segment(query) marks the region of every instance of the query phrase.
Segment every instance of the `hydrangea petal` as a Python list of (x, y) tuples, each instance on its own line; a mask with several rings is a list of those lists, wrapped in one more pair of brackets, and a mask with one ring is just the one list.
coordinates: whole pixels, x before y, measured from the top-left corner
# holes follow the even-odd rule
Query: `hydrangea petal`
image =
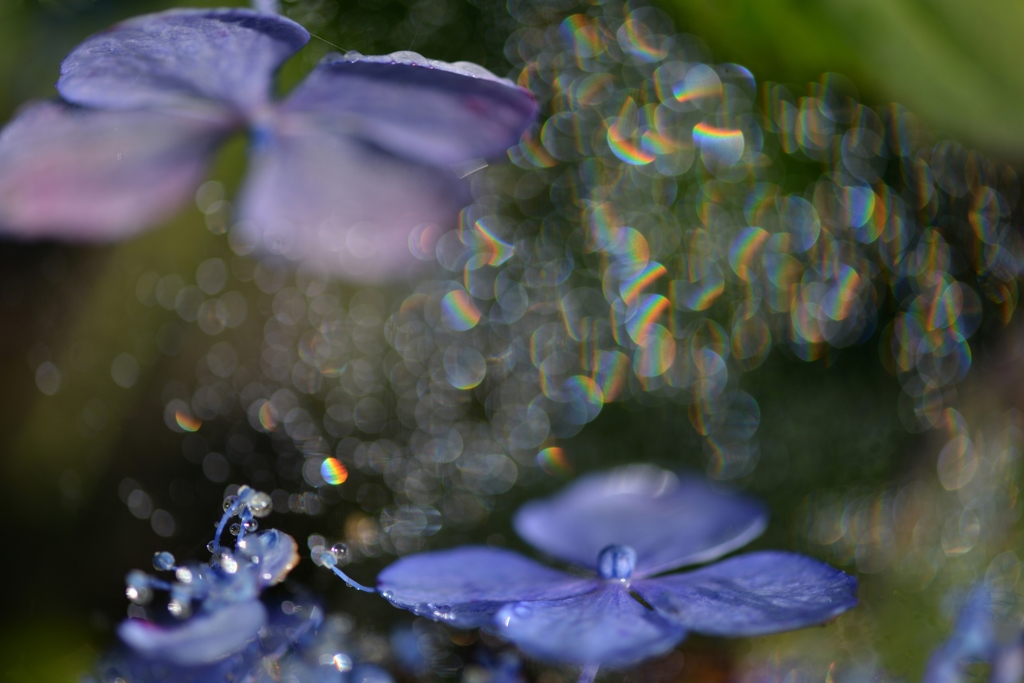
[(0, 135), (0, 230), (25, 237), (59, 237), (72, 240), (107, 240), (125, 237), (168, 217), (191, 195), (202, 180), (210, 155), (229, 129), (226, 118), (189, 112), (127, 111), (100, 111), (83, 109), (57, 102), (42, 102), (23, 111)]
[(630, 546), (638, 553), (634, 576), (641, 577), (689, 564), (711, 561), (747, 543), (762, 532), (767, 522), (767, 513), (760, 503), (745, 497), (714, 492), (702, 478), (675, 475), (649, 465), (634, 465), (602, 473), (584, 476), (553, 497), (528, 503), (519, 509), (514, 518), (515, 529), (525, 540), (553, 556), (593, 568), (602, 549), (613, 544)]
[(409, 249), (409, 234), (421, 224), (451, 226), (463, 202), (463, 185), (453, 174), (407, 162), (342, 135), (333, 135), (292, 119), (282, 124), (262, 142), (264, 149), (254, 155), (250, 176), (241, 199), (239, 236), (266, 252), (280, 254), (323, 272), (366, 283), (377, 283), (404, 277), (418, 264)]
[(289, 98), (284, 106), (291, 110), (316, 113), (346, 132), (394, 154), (432, 165), (448, 165), (479, 158), (490, 158), (502, 154), (519, 140), (522, 133), (533, 121), (537, 112), (536, 100), (530, 92), (505, 79), (500, 79), (481, 67), (464, 62), (452, 64), (426, 59), (415, 53), (405, 52), (384, 56), (369, 57), (350, 52), (344, 56), (335, 55), (323, 60)]
[(604, 583), (591, 592), (561, 600), (511, 603), (502, 608), (495, 617), (496, 633), (513, 642), (530, 655), (547, 661), (620, 667), (667, 652), (687, 635), (683, 628), (666, 620), (633, 598), (622, 583)]
[(693, 571), (634, 582), (632, 588), (661, 614), (686, 629), (710, 635), (731, 636), (753, 636), (800, 628), (824, 622), (855, 606), (857, 583), (855, 578), (812, 558), (792, 553), (770, 551), (745, 554)]
[(512, 551), (484, 547), (469, 546), (451, 550), (423, 553), (405, 557), (387, 567), (378, 577), (378, 589), (384, 597), (396, 606), (426, 617), (446, 622), (460, 628), (471, 628), (490, 624), (494, 613), (503, 605), (512, 601), (552, 599), (584, 593), (594, 588), (596, 581), (575, 577), (540, 565)]
[(309, 33), (298, 24), (281, 16), (237, 8), (200, 10), (182, 9), (139, 16), (118, 24), (85, 40), (64, 59), (57, 87), (62, 96), (70, 102), (91, 107), (120, 109), (174, 105), (186, 100), (203, 99), (226, 103), (240, 111), (251, 111), (267, 103), (270, 98), (273, 75), (283, 62), (308, 42)]
[(149, 622), (133, 619), (122, 622), (118, 628), (118, 636), (139, 655), (181, 666), (198, 666), (218, 661), (241, 650), (256, 637), (258, 632), (267, 621), (267, 609), (257, 600), (231, 604), (212, 612), (198, 615), (182, 623), (171, 626), (161, 626)]

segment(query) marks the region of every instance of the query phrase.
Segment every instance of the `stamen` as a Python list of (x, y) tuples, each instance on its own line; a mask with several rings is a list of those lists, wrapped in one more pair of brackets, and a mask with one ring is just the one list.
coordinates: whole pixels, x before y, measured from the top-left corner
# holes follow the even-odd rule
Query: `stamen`
[(334, 565), (328, 564), (321, 561), (321, 563), (329, 569), (345, 582), (348, 586), (364, 592), (376, 593), (376, 589), (365, 586), (355, 581), (348, 576)]

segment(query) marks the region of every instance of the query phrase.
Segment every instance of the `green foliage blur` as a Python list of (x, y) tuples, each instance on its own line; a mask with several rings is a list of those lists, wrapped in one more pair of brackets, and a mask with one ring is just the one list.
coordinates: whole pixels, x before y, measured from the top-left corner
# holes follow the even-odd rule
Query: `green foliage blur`
[(930, 125), (1001, 158), (1020, 161), (1024, 156), (1024, 73), (1019, 66), (1024, 60), (1024, 6), (1010, 0), (715, 0), (661, 0), (658, 4), (676, 19), (678, 28), (704, 39), (718, 60), (738, 62), (751, 69), (758, 79), (803, 85), (827, 71), (840, 72), (855, 82), (865, 103), (899, 102), (925, 119)]

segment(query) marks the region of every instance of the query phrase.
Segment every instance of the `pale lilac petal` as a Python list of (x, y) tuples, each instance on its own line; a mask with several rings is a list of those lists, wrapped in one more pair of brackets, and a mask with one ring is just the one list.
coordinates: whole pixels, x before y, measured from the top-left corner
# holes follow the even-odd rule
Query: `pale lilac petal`
[(267, 621), (267, 612), (258, 599), (229, 605), (216, 611), (195, 616), (180, 624), (163, 626), (131, 618), (118, 626), (119, 637), (136, 652), (144, 657), (164, 661), (181, 666), (198, 666), (215, 662), (239, 651), (256, 638), (258, 632)]
[(298, 24), (281, 16), (238, 8), (234, 9), (181, 9), (134, 17), (89, 38), (73, 50), (63, 61), (57, 88), (64, 98), (77, 104), (101, 108), (130, 108), (174, 105), (199, 99), (225, 103), (239, 111), (250, 112), (266, 104), (270, 99), (273, 75), (283, 62), (308, 42), (310, 34)]
[(633, 598), (624, 585), (617, 583), (604, 583), (591, 592), (561, 600), (518, 602), (504, 606), (495, 617), (495, 632), (517, 645), (527, 654), (546, 661), (619, 667), (661, 654), (675, 647), (687, 634), (683, 628), (666, 620)]
[(43, 102), (24, 111), (0, 133), (0, 231), (28, 238), (51, 237), (82, 241), (119, 239), (155, 224), (172, 214), (194, 191), (203, 178), (210, 155), (230, 128), (223, 117), (201, 115), (197, 112), (117, 111), (87, 110), (57, 102)]
[(315, 113), (330, 125), (399, 156), (434, 165), (448, 165), (479, 158), (491, 158), (502, 154), (519, 140), (522, 132), (534, 121), (538, 106), (531, 93), (507, 80), (498, 78), (481, 67), (467, 63), (449, 64), (424, 58), (410, 51), (386, 56), (368, 57), (354, 53), (326, 58), (290, 96), (284, 106), (291, 110)]
[(503, 605), (511, 601), (553, 599), (587, 592), (597, 585), (595, 581), (572, 576), (540, 565), (512, 551), (483, 547), (468, 546), (451, 550), (423, 553), (405, 557), (387, 567), (378, 577), (377, 586), (383, 597), (400, 608), (462, 628), (471, 628), (490, 624), (494, 613)]
[(767, 513), (761, 504), (747, 497), (714, 492), (702, 478), (676, 475), (650, 466), (639, 465), (584, 476), (553, 497), (528, 503), (519, 509), (514, 518), (515, 530), (527, 541), (553, 556), (594, 569), (600, 551), (610, 545), (627, 545), (635, 550), (638, 557), (634, 575), (642, 577), (685, 565), (710, 561), (746, 544), (762, 532), (767, 522)]
[(378, 283), (403, 278), (420, 265), (409, 250), (409, 235), (418, 225), (451, 226), (464, 202), (464, 185), (452, 173), (404, 161), (343, 135), (333, 135), (292, 117), (281, 121), (275, 133), (267, 133), (252, 161), (250, 173), (240, 204), (239, 235), (266, 253), (278, 253), (322, 272), (365, 283)]
[(857, 605), (856, 579), (824, 563), (803, 555), (770, 551), (740, 555), (695, 571), (633, 582), (632, 588), (663, 616), (690, 631), (722, 636), (753, 636), (800, 628), (824, 622)]

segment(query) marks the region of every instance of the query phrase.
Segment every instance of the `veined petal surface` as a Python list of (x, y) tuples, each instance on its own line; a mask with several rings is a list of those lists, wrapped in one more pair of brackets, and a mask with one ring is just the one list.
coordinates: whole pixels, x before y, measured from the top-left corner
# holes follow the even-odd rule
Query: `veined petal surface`
[(469, 546), (450, 550), (422, 553), (405, 557), (387, 567), (378, 577), (378, 589), (385, 598), (397, 606), (423, 616), (446, 622), (460, 629), (491, 625), (494, 613), (504, 605), (512, 601), (553, 599), (586, 593), (598, 585), (597, 581), (572, 576), (543, 566), (512, 551), (476, 546)]
[(283, 116), (273, 131), (267, 131), (251, 161), (250, 174), (240, 203), (241, 235), (265, 253), (279, 254), (323, 272), (363, 283), (379, 283), (406, 277), (418, 264), (409, 249), (409, 234), (420, 224), (430, 224), (444, 228), (452, 224), (464, 200), (464, 184), (449, 171), (426, 167), (400, 159), (344, 135), (333, 134), (294, 116)]
[(713, 491), (702, 478), (681, 476), (647, 465), (633, 465), (606, 472), (584, 476), (551, 498), (529, 502), (519, 509), (514, 518), (515, 530), (527, 541), (553, 556), (594, 569), (600, 550), (610, 545), (628, 545), (637, 552), (637, 561), (634, 576), (643, 577), (685, 565), (711, 561), (747, 543), (762, 533), (767, 521), (767, 514), (760, 502), (738, 495), (731, 495)]
[(180, 9), (139, 16), (118, 24), (85, 40), (64, 59), (57, 87), (61, 95), (70, 102), (91, 107), (120, 109), (177, 105), (184, 100), (206, 100), (223, 103), (240, 112), (251, 112), (267, 104), (270, 99), (273, 75), (284, 61), (308, 42), (309, 33), (298, 24), (281, 16), (240, 8), (230, 9)]
[(98, 241), (122, 238), (159, 222), (173, 213), (196, 190), (206, 171), (207, 163), (216, 146), (230, 130), (229, 120), (209, 111), (101, 111), (84, 109), (58, 102), (41, 102), (23, 111), (0, 134), (0, 231), (28, 238), (55, 237), (75, 241)]
[(266, 624), (268, 616), (265, 608), (258, 599), (229, 605), (210, 613), (199, 614), (177, 625), (163, 626), (135, 619), (124, 621), (118, 626), (118, 636), (139, 655), (181, 666), (200, 666), (218, 661), (241, 650), (256, 637), (259, 630)]
[(694, 571), (633, 582), (632, 588), (660, 614), (687, 630), (718, 636), (753, 636), (795, 629), (821, 623), (857, 605), (856, 579), (826, 564), (806, 556), (784, 552), (767, 551), (740, 555)]
[(668, 621), (633, 598), (623, 584), (607, 582), (587, 593), (560, 600), (517, 602), (504, 606), (495, 617), (495, 632), (514, 643), (527, 654), (547, 661), (620, 667), (661, 654), (675, 647), (686, 635), (685, 629)]
[(518, 141), (522, 133), (533, 121), (537, 112), (536, 100), (530, 92), (476, 65), (464, 62), (451, 64), (424, 58), (412, 51), (383, 56), (365, 56), (354, 53), (326, 58), (289, 97), (284, 106), (290, 110), (316, 113), (329, 125), (399, 156), (432, 165), (448, 165), (479, 158), (491, 158), (503, 153)]

